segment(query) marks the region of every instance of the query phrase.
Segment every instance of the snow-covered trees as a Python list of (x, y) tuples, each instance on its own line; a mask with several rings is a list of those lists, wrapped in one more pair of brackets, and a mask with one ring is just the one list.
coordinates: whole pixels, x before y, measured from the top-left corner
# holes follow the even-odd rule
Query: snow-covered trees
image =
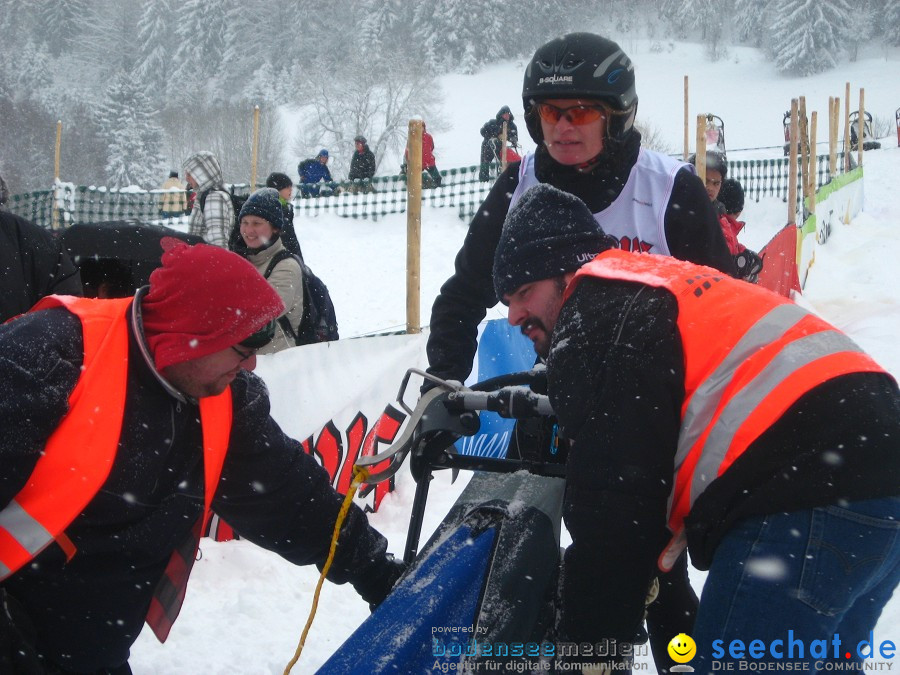
[(803, 75), (813, 74), (835, 67), (838, 58), (846, 48), (849, 37), (848, 30), (851, 8), (846, 0), (785, 0), (780, 4), (778, 16), (772, 18), (773, 22), (769, 49), (777, 67), (780, 71)]
[(105, 100), (97, 109), (96, 119), (102, 135), (107, 141), (109, 150), (106, 171), (107, 183), (112, 187), (121, 187), (137, 185), (147, 188), (156, 187), (164, 176), (165, 164), (162, 155), (162, 130), (156, 120), (156, 116), (149, 99), (144, 93), (141, 83), (133, 75), (122, 73), (107, 87)]

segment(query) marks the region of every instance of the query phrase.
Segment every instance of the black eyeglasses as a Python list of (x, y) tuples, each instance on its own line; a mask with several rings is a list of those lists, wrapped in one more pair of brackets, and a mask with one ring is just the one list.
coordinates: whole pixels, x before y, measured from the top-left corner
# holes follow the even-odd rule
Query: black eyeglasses
[(276, 328), (276, 320), (272, 320), (266, 324), (261, 328), (243, 340), (239, 344), (242, 346), (253, 350), (257, 350), (269, 344), (275, 336)]
[(234, 346), (231, 347), (240, 357), (241, 362), (245, 361), (256, 355), (256, 349), (252, 350), (248, 353), (241, 350)]

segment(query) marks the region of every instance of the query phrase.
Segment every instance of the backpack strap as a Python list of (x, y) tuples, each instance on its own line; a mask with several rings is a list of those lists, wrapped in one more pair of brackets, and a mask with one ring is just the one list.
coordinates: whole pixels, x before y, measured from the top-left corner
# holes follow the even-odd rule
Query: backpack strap
[(231, 194), (223, 188), (218, 188), (214, 187), (206, 190), (198, 195), (197, 198), (202, 213), (205, 208), (205, 205), (208, 195), (212, 192), (216, 191), (221, 192), (231, 199)]
[[(283, 249), (274, 255), (263, 274), (264, 278), (268, 279), (275, 267), (282, 261), (292, 258), (297, 261), (301, 269), (301, 275), (303, 275), (305, 270), (304, 264), (301, 258), (289, 251)], [(278, 318), (277, 321), (285, 333), (295, 345), (297, 343), (297, 334), (291, 325), (287, 315)]]

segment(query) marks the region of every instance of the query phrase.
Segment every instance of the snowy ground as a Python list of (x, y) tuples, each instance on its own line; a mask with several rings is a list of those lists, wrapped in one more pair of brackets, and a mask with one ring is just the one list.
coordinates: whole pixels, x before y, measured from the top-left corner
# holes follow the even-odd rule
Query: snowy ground
[[(314, 569), (299, 569), (245, 542), (204, 542), (202, 559), (195, 566), (182, 615), (164, 647), (145, 629), (134, 647), (131, 663), (136, 675), (259, 674), (281, 673), (293, 654), (309, 610), (317, 575)], [(621, 41), (637, 64), (640, 117), (656, 126), (668, 138), (672, 151), (681, 149), (683, 75), (691, 76), (691, 114), (710, 111), (724, 117), (729, 149), (775, 146), (772, 151), (755, 151), (754, 156), (780, 156), (781, 116), (793, 97), (806, 93), (808, 109), (825, 110), (828, 95), (844, 96), (844, 81), (866, 88), (867, 108), (877, 115), (892, 115), (900, 100), (899, 56), (863, 59), (839, 70), (803, 80), (779, 77), (752, 49), (733, 49), (729, 60), (708, 65), (699, 46), (675, 44), (672, 52), (649, 54), (645, 41)], [(850, 225), (838, 226), (825, 246), (818, 247), (802, 302), (851, 335), (896, 376), (900, 376), (900, 295), (900, 206), (895, 192), (900, 164), (895, 135), (883, 140), (884, 149), (865, 155), (865, 211)], [(405, 221), (399, 215), (372, 222), (323, 216), (295, 223), (308, 261), (330, 287), (345, 337), (404, 326)], [(455, 128), (435, 134), (440, 168), (475, 164), (478, 154), (480, 125), (508, 103), (521, 121), (521, 63), (497, 65), (480, 75), (443, 77), (446, 117), (455, 120)], [(313, 673), (369, 613), (351, 588), (326, 584), (315, 622), (295, 673)], [(423, 210), (422, 273), (422, 318), (427, 320), (433, 298), (448, 275), (467, 228), (450, 209)], [(402, 551), (413, 493), (412, 479), (402, 473), (396, 490), (369, 520), (390, 539), (393, 551)], [(749, 225), (741, 240), (752, 248), (759, 248), (785, 223), (785, 205), (778, 199), (748, 204), (743, 216)], [(464, 479), (451, 486), (447, 475), (439, 475), (433, 483), (423, 538), (435, 527), (461, 490)], [(900, 640), (900, 601), (893, 599), (875, 630), (876, 639)], [(820, 112), (820, 139), (828, 127)], [(692, 576), (698, 590), (703, 584), (702, 574)], [(500, 316), (502, 307), (489, 312), (489, 318)], [(522, 122), (519, 135), (528, 138)]]

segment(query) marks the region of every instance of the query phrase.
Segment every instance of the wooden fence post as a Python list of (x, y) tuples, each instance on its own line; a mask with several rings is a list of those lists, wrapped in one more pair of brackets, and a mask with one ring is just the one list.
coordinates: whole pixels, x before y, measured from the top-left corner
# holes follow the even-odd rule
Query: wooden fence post
[(407, 333), (412, 334), (421, 332), (420, 309), (420, 267), (422, 184), (422, 143), (424, 124), (423, 119), (413, 119), (409, 121), (407, 177)]
[(797, 146), (799, 138), (798, 111), (798, 99), (792, 99), (791, 104), (790, 133), (790, 148), (788, 178), (788, 224), (796, 224), (797, 179), (798, 157)]
[(845, 88), (845, 102), (844, 125), (844, 172), (850, 172), (850, 130), (849, 125), (850, 103), (850, 83), (846, 81)]
[(58, 201), (59, 194), (60, 160), (62, 123), (59, 119), (57, 122), (56, 133), (54, 157), (54, 185), (52, 193), (51, 218), (51, 228), (54, 230), (60, 229)]
[(863, 135), (865, 119), (864, 118), (864, 88), (860, 88), (859, 103), (859, 109), (857, 129), (857, 139), (858, 145), (857, 150), (858, 156), (857, 165), (862, 168), (863, 162), (864, 140)]
[(683, 160), (687, 161), (689, 154), (689, 100), (688, 77), (686, 74), (684, 77), (684, 139)]
[(250, 190), (251, 194), (256, 189), (257, 179), (258, 150), (259, 130), (259, 120), (260, 110), (259, 105), (254, 105), (253, 130), (251, 157)]
[(813, 150), (810, 154), (810, 163), (808, 171), (809, 180), (808, 181), (808, 190), (809, 210), (810, 214), (815, 215), (816, 207), (817, 171), (817, 159), (815, 151), (817, 134), (817, 112), (813, 111), (810, 115), (810, 146)]
[(698, 114), (697, 117), (695, 166), (699, 177), (705, 187), (706, 171), (706, 137), (705, 133), (706, 127), (706, 116), (703, 114)]
[(829, 172), (832, 177), (835, 175), (837, 167), (836, 160), (836, 148), (838, 124), (839, 107), (840, 97), (829, 97)]

